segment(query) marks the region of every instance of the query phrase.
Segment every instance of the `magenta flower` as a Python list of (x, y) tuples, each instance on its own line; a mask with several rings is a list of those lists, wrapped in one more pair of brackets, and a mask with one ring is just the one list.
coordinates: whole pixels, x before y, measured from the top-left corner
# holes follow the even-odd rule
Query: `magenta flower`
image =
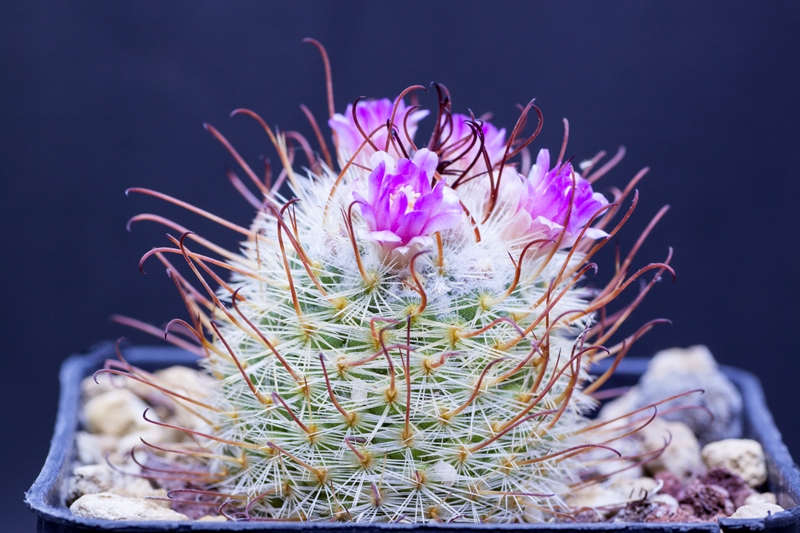
[(420, 149), (411, 160), (400, 158), (396, 160), (384, 151), (373, 154), (371, 161), (373, 170), (368, 179), (366, 198), (357, 192), (353, 192), (353, 197), (360, 207), (361, 214), (368, 228), (367, 238), (379, 244), (384, 252), (395, 251), (405, 256), (410, 249), (417, 249), (431, 244), (430, 234), (448, 229), (461, 222), (462, 210), (457, 194), (441, 180), (432, 188), (431, 178), (438, 164), (438, 156), (426, 149)]
[[(452, 183), (475, 161), (468, 176), (475, 176), (488, 171), (484, 156), (479, 154), (481, 144), (469, 122), (472, 121), (471, 117), (456, 113), (451, 115), (452, 120), (447, 120), (444, 116), (441, 120), (441, 133), (439, 137), (445, 142), (439, 152), (443, 160), (448, 162), (444, 171), (448, 178), (448, 182)], [(488, 121), (475, 120), (479, 125), (484, 138), (483, 147), (488, 155), (491, 166), (495, 167), (499, 165), (504, 155), (506, 146), (505, 129), (498, 129)]]
[[(590, 183), (575, 172), (569, 162), (563, 164), (550, 170), (550, 155), (548, 150), (544, 149), (539, 152), (536, 163), (531, 169), (527, 179), (522, 178), (521, 189), (511, 192), (519, 197), (515, 214), (504, 232), (506, 237), (515, 239), (525, 237), (558, 239), (561, 232), (565, 233), (559, 247), (568, 247), (573, 245), (578, 235), (594, 214), (609, 203), (602, 194), (593, 192)], [(588, 227), (584, 237), (591, 239), (603, 238), (607, 235), (603, 230)], [(570, 202), (573, 191), (573, 184), (575, 189), (571, 209)]]
[[(387, 133), (386, 123), (391, 117), (394, 103), (388, 99), (358, 101), (356, 115), (359, 125), (366, 135), (374, 134), (370, 138), (375, 145), (382, 151), (386, 145)], [(359, 130), (353, 118), (353, 104), (348, 104), (344, 114), (336, 114), (327, 122), (336, 135), (337, 149), (341, 158), (347, 161), (354, 155), (366, 138)], [(398, 105), (394, 120), (394, 124), (400, 139), (404, 146), (408, 146), (404, 125), (407, 126), (408, 134), (412, 140), (417, 128), (417, 123), (430, 113), (426, 110), (418, 110), (411, 112), (401, 99)], [(371, 145), (367, 144), (356, 159), (356, 163), (366, 166), (375, 152)], [(396, 156), (402, 155), (397, 153), (390, 143), (389, 152)]]

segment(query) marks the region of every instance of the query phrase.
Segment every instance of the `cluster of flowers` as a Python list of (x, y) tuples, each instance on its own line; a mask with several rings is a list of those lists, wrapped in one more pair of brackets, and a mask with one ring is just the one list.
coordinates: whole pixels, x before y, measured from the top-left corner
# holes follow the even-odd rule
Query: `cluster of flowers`
[[(527, 242), (535, 239), (559, 243), (560, 247), (571, 247), (584, 226), (609, 203), (603, 195), (593, 191), (590, 183), (577, 172), (570, 161), (557, 160), (551, 168), (550, 151), (542, 148), (526, 176), (519, 173), (515, 167), (503, 165), (509, 153), (505, 129), (499, 129), (487, 121), (456, 113), (440, 117), (437, 127), (438, 149), (420, 148), (410, 156), (396, 135), (390, 140), (387, 132), (396, 124), (402, 124), (407, 144), (412, 146), (418, 123), (429, 112), (408, 107), (400, 100), (379, 99), (361, 102), (355, 108), (351, 103), (344, 114), (336, 114), (328, 123), (335, 133), (340, 158), (371, 171), (365, 185), (352, 193), (369, 230), (363, 234), (383, 249), (405, 255), (410, 251), (431, 246), (431, 234), (462, 224), (464, 202), (455, 189), (480, 178), (479, 195), (489, 200), (493, 191), (506, 210), (507, 224), (502, 236), (511, 241)], [(605, 231), (589, 227), (584, 236), (589, 239), (606, 237)], [(493, 206), (476, 206), (485, 209)]]

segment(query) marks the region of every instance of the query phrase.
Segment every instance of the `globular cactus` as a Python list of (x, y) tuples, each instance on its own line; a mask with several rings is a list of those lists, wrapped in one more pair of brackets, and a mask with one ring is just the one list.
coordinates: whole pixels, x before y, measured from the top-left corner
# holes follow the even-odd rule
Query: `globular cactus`
[[(216, 129), (208, 129), (231, 150), (261, 194), (244, 193), (258, 210), (239, 252), (226, 251), (187, 231), (172, 240), (174, 247), (152, 250), (167, 266), (189, 310), (191, 321), (172, 321), (195, 335), (204, 366), (217, 383), (205, 398), (176, 398), (207, 422), (205, 429), (186, 429), (203, 447), (188, 454), (202, 459), (214, 478), (207, 488), (229, 498), (227, 513), (252, 519), (383, 521), (539, 521), (570, 512), (562, 497), (577, 487), (587, 450), (616, 458), (612, 442), (631, 428), (607, 430), (585, 416), (597, 403), (589, 396), (608, 376), (591, 381), (590, 363), (610, 355), (620, 359), (650, 324), (608, 349), (602, 347), (669, 265), (656, 263), (630, 274), (630, 257), (621, 263), (606, 286), (590, 290), (583, 281), (595, 253), (622, 224), (610, 224), (632, 187), (617, 192), (611, 204), (589, 184), (606, 171), (595, 158), (578, 168), (543, 149), (531, 166), (527, 148), (538, 132), (523, 139), (522, 127), (536, 107), (529, 103), (509, 137), (486, 121), (453, 113), (446, 89), (438, 85), (440, 98), (431, 140), (422, 148), (413, 143), (417, 122), (427, 114), (402, 103), (410, 88), (395, 100), (357, 101), (342, 115), (330, 113), (339, 170), (322, 144), (323, 158), (310, 157), (310, 170), (302, 174), (292, 167), (294, 144), (308, 146), (295, 132), (276, 133), (251, 111), (238, 110), (260, 121), (285, 166), (275, 183), (259, 179)], [(655, 275), (626, 307), (607, 313), (608, 306), (632, 281), (651, 269)], [(197, 290), (167, 259), (169, 253), (182, 254), (202, 287)], [(230, 270), (227, 281), (210, 267)], [(219, 257), (191, 249), (198, 243)], [(174, 201), (153, 191), (133, 189)], [(244, 183), (230, 175), (241, 191)]]

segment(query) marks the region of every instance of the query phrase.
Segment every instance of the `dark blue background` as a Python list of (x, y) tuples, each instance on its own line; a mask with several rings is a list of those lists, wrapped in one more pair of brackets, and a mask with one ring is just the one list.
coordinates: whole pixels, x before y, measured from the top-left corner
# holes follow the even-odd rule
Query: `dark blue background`
[[(297, 104), (307, 103), (319, 118), (326, 116), (322, 66), (316, 51), (300, 39), (311, 35), (326, 44), (333, 64), (337, 110), (359, 96), (394, 96), (408, 85), (438, 81), (450, 87), (457, 111), (495, 112), (495, 123), (511, 127), (517, 115), (516, 105), (535, 97), (545, 116), (545, 129), (535, 147), (560, 147), (561, 117), (569, 117), (573, 133), (567, 153), (581, 159), (625, 143), (629, 156), (599, 187), (621, 186), (643, 165), (653, 170), (640, 186), (641, 206), (620, 241), (624, 251), (663, 203), (673, 207), (641, 252), (638, 264), (664, 259), (668, 246), (674, 246), (678, 282), (660, 284), (635, 316), (637, 324), (656, 317), (670, 317), (675, 325), (659, 327), (636, 346), (635, 355), (650, 355), (661, 348), (706, 343), (721, 362), (749, 369), (761, 377), (778, 424), (795, 457), (800, 456), (797, 332), (798, 286), (798, 173), (800, 149), (800, 11), (798, 2), (386, 2), (19, 2), (0, 5), (0, 231), (3, 349), (1, 394), (4, 531), (32, 531), (34, 526), (21, 501), (45, 457), (56, 408), (58, 364), (67, 356), (98, 341), (125, 335), (140, 343), (153, 341), (108, 321), (109, 314), (122, 313), (161, 324), (183, 312), (174, 288), (153, 261), (146, 277), (138, 273), (137, 259), (152, 246), (164, 244), (164, 229), (145, 223), (125, 232), (127, 218), (144, 210), (164, 213), (221, 242), (235, 247), (237, 237), (147, 197), (124, 197), (126, 187), (145, 186), (173, 194), (246, 226), (253, 212), (228, 185), (223, 171), (234, 162), (200, 125), (207, 120), (225, 132), (254, 166), (262, 153), (270, 154), (265, 134), (244, 118), (228, 119), (231, 109), (249, 106), (277, 126), (309, 132)], [(613, 268), (608, 254), (601, 265), (601, 277)]]

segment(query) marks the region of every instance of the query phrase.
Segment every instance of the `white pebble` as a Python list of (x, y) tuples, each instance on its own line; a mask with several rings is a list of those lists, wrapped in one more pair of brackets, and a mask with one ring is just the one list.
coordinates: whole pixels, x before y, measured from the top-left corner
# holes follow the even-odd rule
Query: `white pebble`
[(767, 479), (767, 470), (762, 445), (756, 441), (748, 439), (727, 439), (710, 443), (702, 449), (702, 459), (708, 468), (723, 467), (738, 475), (752, 487), (757, 487), (763, 484)]
[(713, 356), (707, 347), (703, 345), (698, 345), (685, 348), (672, 348), (663, 350), (654, 355), (648, 365), (647, 373), (655, 379), (671, 379), (677, 374), (684, 374), (688, 373), (697, 374), (712, 373), (717, 371), (718, 366)]
[(83, 495), (70, 506), (70, 511), (75, 515), (83, 517), (105, 520), (121, 520), (142, 521), (146, 520), (169, 521), (183, 521), (188, 520), (187, 516), (161, 506), (156, 502), (145, 499), (126, 497), (106, 492), (104, 493)]
[(590, 485), (576, 492), (571, 492), (565, 495), (565, 500), (572, 509), (590, 508), (596, 509), (600, 514), (608, 514), (608, 510), (615, 506), (623, 503), (628, 499), (628, 495), (620, 493), (612, 487), (600, 484), (601, 485)]
[(129, 390), (141, 398), (153, 393), (153, 389), (147, 385), (125, 377), (110, 375), (98, 375), (95, 382), (93, 375), (83, 379), (81, 383), (81, 391), (83, 400), (87, 401), (101, 394), (111, 391), (125, 389)]
[(109, 391), (94, 397), (85, 404), (84, 411), (86, 418), (86, 425), (89, 432), (110, 435), (123, 436), (138, 430), (143, 430), (152, 426), (142, 418), (143, 412), (147, 409), (147, 405), (132, 392), (126, 389), (118, 389)]
[(625, 496), (627, 500), (640, 500), (649, 496), (653, 493), (658, 486), (658, 482), (649, 477), (642, 477), (634, 479), (623, 477), (614, 477), (608, 486), (616, 492)]
[(698, 475), (703, 471), (703, 464), (701, 459), (700, 446), (692, 430), (685, 424), (681, 422), (671, 422), (660, 419), (656, 419), (637, 433), (642, 443), (643, 452), (654, 452), (664, 447), (665, 443), (670, 442), (662, 454), (646, 464), (646, 469), (654, 474), (663, 471), (667, 471), (682, 479)]
[(111, 452), (116, 450), (119, 439), (115, 436), (107, 435), (96, 435), (83, 431), (79, 431), (76, 435), (75, 441), (78, 460), (84, 464), (95, 464), (104, 462), (105, 458), (107, 452)]
[(746, 505), (738, 508), (730, 518), (741, 518), (745, 519), (766, 517), (772, 514), (784, 511), (784, 509), (778, 505), (766, 503), (758, 503), (760, 504)]
[(133, 497), (160, 496), (146, 479), (130, 475), (126, 475), (112, 470), (109, 466), (102, 464), (96, 464), (76, 467), (70, 480), (67, 498), (68, 502), (74, 501), (86, 494), (94, 494), (106, 492), (112, 492), (118, 495)]

